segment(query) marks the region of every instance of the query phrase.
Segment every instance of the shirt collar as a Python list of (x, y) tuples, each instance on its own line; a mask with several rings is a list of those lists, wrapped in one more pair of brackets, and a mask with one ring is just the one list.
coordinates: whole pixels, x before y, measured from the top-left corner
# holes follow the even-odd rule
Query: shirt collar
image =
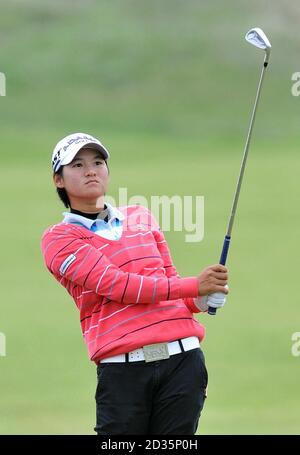
[(109, 215), (109, 222), (111, 222), (115, 219), (119, 219), (117, 220), (123, 221), (125, 217), (118, 209), (114, 207), (110, 204), (106, 202), (105, 203), (108, 209)]
[[(94, 219), (90, 219), (80, 215), (69, 212), (63, 212), (64, 217), (63, 222), (67, 223), (71, 223), (78, 222), (82, 224), (89, 229), (90, 229), (92, 225), (96, 222), (104, 223), (104, 221), (98, 218)], [(106, 202), (104, 203), (107, 207), (109, 214), (109, 219), (108, 223), (112, 223), (115, 219), (117, 219), (121, 221), (124, 220), (124, 215), (117, 209), (110, 204)]]

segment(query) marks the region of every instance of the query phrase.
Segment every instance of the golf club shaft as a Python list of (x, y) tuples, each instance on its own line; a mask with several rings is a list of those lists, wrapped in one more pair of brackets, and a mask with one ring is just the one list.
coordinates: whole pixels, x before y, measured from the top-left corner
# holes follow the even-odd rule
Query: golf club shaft
[[(255, 119), (256, 112), (261, 90), (262, 84), (264, 77), (265, 71), (268, 65), (267, 56), (265, 58), (262, 69), (258, 86), (254, 105), (252, 113), (249, 127), (246, 141), (245, 145), (243, 158), (238, 179), (231, 211), (228, 225), (227, 230), (224, 241), (221, 255), (219, 263), (225, 266), (231, 239), (231, 234), (236, 212), (241, 187), (246, 164), (248, 155), (249, 146), (252, 134), (253, 127)], [(209, 306), (208, 310), (208, 314), (212, 315), (216, 314), (217, 309)]]

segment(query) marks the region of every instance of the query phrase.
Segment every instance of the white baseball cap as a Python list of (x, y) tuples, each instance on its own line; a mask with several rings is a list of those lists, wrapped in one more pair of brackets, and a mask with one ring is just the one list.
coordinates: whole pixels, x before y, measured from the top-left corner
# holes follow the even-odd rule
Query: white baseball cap
[(82, 133), (74, 133), (65, 137), (58, 142), (55, 147), (52, 154), (52, 167), (54, 172), (57, 172), (61, 166), (69, 164), (74, 158), (77, 153), (84, 147), (88, 147), (100, 151), (106, 161), (110, 156), (108, 151), (101, 142), (92, 136), (88, 134)]

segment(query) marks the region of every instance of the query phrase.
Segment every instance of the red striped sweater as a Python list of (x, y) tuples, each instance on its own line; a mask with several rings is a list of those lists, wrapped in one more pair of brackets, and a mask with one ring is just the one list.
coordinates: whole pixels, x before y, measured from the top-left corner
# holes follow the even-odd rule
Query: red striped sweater
[(180, 278), (173, 264), (165, 238), (150, 211), (139, 205), (118, 208), (125, 217), (123, 221), (123, 232), (120, 240), (108, 240), (81, 226), (63, 222), (50, 227), (43, 234), (41, 246), (45, 262), (48, 269), (73, 298), (79, 310), (83, 337), (87, 346), (90, 359), (98, 364), (100, 359), (131, 351), (148, 344), (171, 341), (190, 336), (197, 336), (201, 341), (205, 334), (205, 328), (192, 316), (199, 311), (193, 300), (198, 294), (198, 277)]

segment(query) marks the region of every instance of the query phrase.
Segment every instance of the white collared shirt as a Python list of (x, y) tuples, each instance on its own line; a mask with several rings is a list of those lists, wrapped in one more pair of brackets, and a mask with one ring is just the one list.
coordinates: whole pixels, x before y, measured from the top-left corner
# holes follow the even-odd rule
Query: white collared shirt
[(107, 222), (102, 219), (98, 218), (94, 219), (87, 218), (83, 216), (69, 212), (63, 212), (64, 217), (63, 222), (81, 225), (98, 235), (104, 238), (111, 240), (119, 240), (122, 234), (123, 229), (123, 225), (124, 215), (118, 210), (107, 202), (105, 204), (108, 210), (108, 220)]

